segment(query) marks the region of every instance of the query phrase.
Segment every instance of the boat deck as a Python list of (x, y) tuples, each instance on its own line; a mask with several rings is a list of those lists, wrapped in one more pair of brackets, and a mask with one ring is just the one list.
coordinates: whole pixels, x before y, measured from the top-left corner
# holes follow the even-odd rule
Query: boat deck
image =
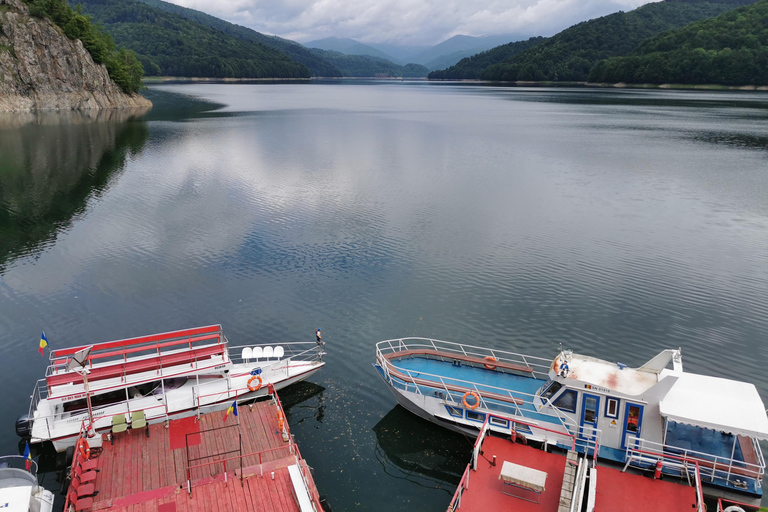
[[(320, 511), (319, 497), (311, 476), (295, 445), (284, 441), (278, 426), (278, 407), (270, 400), (239, 406), (239, 416), (230, 414), (224, 422), (224, 411), (170, 421), (168, 427), (158, 424), (149, 426), (149, 438), (143, 428), (116, 434), (113, 445), (105, 439), (103, 449), (96, 458), (99, 470), (94, 481), (96, 493), (90, 511), (107, 510), (118, 512), (158, 511), (163, 512), (186, 511), (224, 511), (231, 512), (261, 510), (279, 512), (299, 512), (300, 508), (294, 496), (294, 489), (288, 467), (298, 463), (308, 481), (310, 497)], [(192, 494), (188, 492), (187, 473), (189, 464), (194, 467), (190, 470)]]
[[(483, 442), (483, 455), (478, 462), (477, 471), (469, 470), (469, 486), (463, 491), (457, 511), (466, 512), (486, 512), (490, 510), (513, 510), (517, 512), (557, 512), (560, 501), (561, 491), (565, 471), (566, 459), (562, 454), (552, 453), (497, 437), (489, 436)], [(622, 472), (616, 469), (598, 466), (595, 510), (609, 510), (615, 512), (641, 512), (649, 510), (696, 510), (695, 488), (674, 483)], [(538, 504), (505, 494), (502, 482), (499, 477), (504, 460), (548, 473), (545, 488), (540, 496)], [(531, 492), (523, 491), (522, 496), (533, 497)], [(496, 467), (489, 462), (496, 455)]]
[(409, 370), (411, 377), (432, 380), (437, 376), (443, 378), (445, 383), (460, 386), (468, 382), (476, 383), (478, 388), (490, 391), (498, 389), (505, 389), (511, 391), (516, 391), (532, 395), (543, 385), (545, 381), (533, 378), (529, 375), (520, 375), (502, 372), (479, 367), (464, 365), (458, 366), (449, 361), (444, 361), (428, 358), (411, 356), (413, 357), (398, 358), (391, 361), (400, 369)]

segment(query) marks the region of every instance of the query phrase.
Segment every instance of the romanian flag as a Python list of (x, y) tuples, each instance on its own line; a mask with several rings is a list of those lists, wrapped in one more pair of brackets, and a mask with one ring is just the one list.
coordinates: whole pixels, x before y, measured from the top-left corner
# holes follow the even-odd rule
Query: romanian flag
[(30, 462), (32, 461), (32, 457), (30, 451), (29, 443), (27, 442), (26, 441), (24, 453), (25, 465), (28, 472), (30, 469)]
[(47, 338), (44, 332), (44, 330), (41, 335), (39, 346), (39, 351), (42, 357), (43, 353), (44, 348), (48, 346), (48, 343)]
[(233, 403), (227, 410), (224, 417), (224, 421), (226, 421), (230, 413), (233, 413), (234, 416), (238, 416), (238, 412), (237, 403), (235, 400)]

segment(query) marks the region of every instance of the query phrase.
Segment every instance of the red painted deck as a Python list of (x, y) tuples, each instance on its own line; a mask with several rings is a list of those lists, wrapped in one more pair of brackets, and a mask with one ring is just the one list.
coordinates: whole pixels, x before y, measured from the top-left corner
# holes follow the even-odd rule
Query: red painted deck
[(654, 479), (646, 476), (624, 473), (617, 469), (602, 466), (598, 466), (595, 510), (609, 510), (615, 512), (641, 512), (659, 510), (679, 511), (683, 512), (696, 510), (695, 488), (678, 483)]
[[(501, 510), (520, 512), (557, 512), (566, 460), (562, 455), (546, 452), (501, 438), (489, 436), (485, 438), (482, 448), (483, 453), (478, 462), (476, 472), (470, 469), (469, 486), (463, 493), (459, 510), (463, 512), (487, 512)], [(521, 465), (534, 468), (548, 473), (544, 492), (541, 496), (539, 505), (515, 497), (502, 494), (503, 485), (499, 477), (504, 460)], [(497, 458), (496, 467), (492, 466), (486, 459), (493, 460), (494, 454)], [(526, 497), (534, 494), (527, 492)]]
[[(486, 512), (500, 510), (519, 512), (557, 512), (565, 469), (566, 459), (561, 453), (551, 453), (496, 437), (486, 437), (482, 447), (483, 455), (479, 458), (476, 472), (469, 468), (469, 483), (461, 497), (460, 506), (455, 509), (462, 512)], [(696, 503), (695, 488), (675, 483), (622, 472), (616, 469), (598, 465), (595, 511), (638, 512), (652, 510), (664, 510), (687, 511), (695, 510)], [(502, 494), (502, 482), (499, 477), (504, 460), (548, 473), (545, 487), (538, 504)], [(525, 497), (535, 497), (535, 493), (523, 491)], [(492, 466), (489, 461), (496, 455), (496, 466)]]
[[(239, 406), (239, 416), (230, 415), (224, 423), (224, 411), (202, 415), (198, 422), (195, 417), (171, 421), (168, 428), (161, 424), (149, 426), (149, 438), (143, 429), (116, 434), (113, 446), (105, 439), (103, 450), (97, 457), (99, 471), (94, 482), (97, 493), (89, 510), (96, 511), (108, 510), (118, 512), (194, 512), (237, 511), (299, 512), (287, 467), (298, 462), (309, 482), (310, 494), (318, 511), (322, 511), (315, 485), (295, 444), (284, 442), (278, 428), (278, 406), (270, 400), (252, 404)], [(200, 432), (190, 436), (189, 456), (194, 467), (190, 470), (192, 489), (191, 497), (187, 487), (187, 459), (186, 434)], [(242, 435), (242, 458), (238, 451)], [(224, 470), (226, 464), (226, 482)]]

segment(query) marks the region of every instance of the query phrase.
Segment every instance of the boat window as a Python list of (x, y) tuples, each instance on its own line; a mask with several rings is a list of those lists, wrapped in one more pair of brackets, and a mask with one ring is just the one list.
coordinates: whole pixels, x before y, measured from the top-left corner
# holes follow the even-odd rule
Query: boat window
[(449, 406), (447, 405), (445, 406), (449, 414), (454, 417), (459, 417), (459, 418), (463, 417), (463, 410), (457, 407)]
[(597, 410), (597, 398), (588, 396), (585, 396), (584, 415), (583, 422), (593, 424), (596, 422)]
[(626, 428), (627, 432), (637, 433), (639, 424), (640, 407), (632, 405), (628, 406), (627, 422), (627, 426)]
[(483, 423), (485, 420), (485, 414), (479, 413), (473, 411), (467, 410), (466, 413), (466, 418), (469, 420), (478, 422)]
[(513, 428), (516, 432), (526, 434), (532, 434), (532, 431), (529, 426), (521, 423), (513, 423)]
[(607, 398), (605, 412), (605, 416), (611, 418), (618, 418), (618, 405), (619, 403), (617, 399), (611, 398)]
[(563, 411), (574, 413), (576, 412), (577, 394), (574, 390), (566, 390), (554, 401), (553, 405)]
[(541, 394), (542, 400), (548, 400), (563, 387), (559, 382), (552, 381), (551, 385), (544, 390)]
[(489, 419), (489, 423), (495, 426), (505, 427), (505, 428), (509, 426), (509, 421), (497, 417), (491, 416)]

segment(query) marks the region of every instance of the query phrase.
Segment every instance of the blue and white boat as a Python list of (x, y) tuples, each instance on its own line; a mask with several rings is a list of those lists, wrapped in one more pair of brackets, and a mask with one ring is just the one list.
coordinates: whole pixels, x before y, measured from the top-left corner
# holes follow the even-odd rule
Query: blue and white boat
[(681, 350), (665, 350), (638, 368), (562, 350), (552, 359), (423, 338), (403, 338), (379, 342), (376, 346), (376, 368), (401, 405), (417, 415), (442, 426), (475, 436), (490, 412), (489, 425), (493, 431), (519, 436), (551, 446), (577, 450), (601, 458), (644, 469), (663, 468), (663, 472), (691, 479), (698, 467), (703, 483), (711, 486), (709, 495), (743, 494), (762, 497), (761, 485), (765, 464), (759, 441), (768, 439), (768, 414), (755, 386), (749, 383), (683, 372)]

